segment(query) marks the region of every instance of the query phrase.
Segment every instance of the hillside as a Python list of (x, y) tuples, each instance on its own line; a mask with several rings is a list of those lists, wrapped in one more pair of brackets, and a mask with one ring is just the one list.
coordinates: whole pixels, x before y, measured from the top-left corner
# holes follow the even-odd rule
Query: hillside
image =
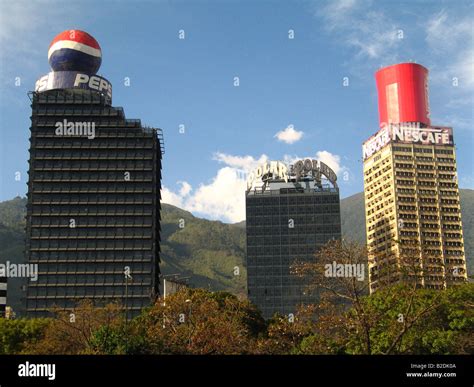
[[(197, 218), (188, 212), (167, 204), (162, 204), (161, 239), (161, 270), (163, 274), (178, 274), (191, 277), (190, 282), (193, 286), (206, 288), (214, 290), (227, 290), (240, 295), (246, 295), (246, 269), (244, 264), (245, 250), (245, 228), (214, 221)], [(26, 209), (26, 199), (17, 197), (11, 200), (0, 203), (0, 262), (24, 263), (24, 220)], [(8, 290), (9, 304), (16, 310), (20, 310), (23, 283), (21, 279), (9, 279)], [(234, 266), (239, 267), (240, 275), (234, 276)]]
[[(227, 290), (240, 295), (246, 295), (245, 238), (245, 222), (230, 224), (198, 218), (188, 212), (168, 204), (163, 204), (161, 227), (162, 231), (161, 256), (162, 261), (161, 268), (163, 274), (177, 274), (190, 277), (190, 283), (194, 286), (217, 290)], [(23, 262), (24, 221), (26, 198), (18, 198), (0, 203), (0, 261)], [(345, 237), (361, 242), (365, 241), (364, 209), (363, 194), (359, 193), (341, 201), (342, 232)], [(463, 189), (461, 194), (463, 224), (469, 274), (474, 273), (473, 253), (474, 249), (474, 190)], [(9, 301), (14, 308), (18, 310), (21, 294), (21, 282), (17, 279), (9, 280)], [(241, 275), (234, 276), (234, 269), (237, 265)]]
[(364, 193), (359, 193), (341, 200), (341, 227), (343, 235), (358, 242), (365, 243), (366, 238), (365, 227), (365, 218), (364, 197)]
[[(195, 217), (188, 212), (167, 204), (162, 204), (162, 237), (161, 254), (162, 264), (161, 269), (164, 274), (171, 274), (178, 273), (191, 277), (191, 283), (196, 286), (218, 290), (228, 290), (238, 294), (246, 295), (246, 270), (244, 262), (245, 252), (245, 229), (216, 221), (211, 221)], [(241, 274), (235, 277), (234, 269), (237, 265)]]

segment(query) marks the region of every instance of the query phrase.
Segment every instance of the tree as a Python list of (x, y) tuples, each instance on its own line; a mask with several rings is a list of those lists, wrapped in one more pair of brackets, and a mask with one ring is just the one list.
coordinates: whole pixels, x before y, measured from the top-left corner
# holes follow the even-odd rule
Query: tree
[[(371, 354), (376, 353), (391, 354), (401, 350), (404, 337), (437, 309), (441, 303), (442, 292), (436, 291), (422, 293), (420, 289), (421, 267), (420, 251), (416, 243), (404, 243), (399, 245), (400, 254), (396, 257), (390, 252), (379, 253), (375, 258), (377, 262), (377, 272), (380, 289), (368, 298), (368, 285), (366, 278), (362, 279), (353, 273), (366, 272), (367, 250), (357, 243), (343, 240), (335, 240), (329, 242), (318, 251), (315, 262), (296, 263), (292, 268), (292, 272), (307, 279), (309, 291), (319, 291), (327, 301), (320, 306), (316, 326), (322, 338), (313, 338), (311, 342), (320, 350), (322, 345), (338, 350), (342, 345), (347, 353), (358, 353)], [(332, 336), (339, 337), (343, 341), (324, 340), (323, 332), (331, 332)], [(387, 341), (383, 346), (377, 340), (377, 348), (374, 348), (374, 339), (382, 337)], [(334, 304), (344, 305), (341, 311), (336, 309)], [(307, 339), (306, 350), (312, 348)], [(401, 280), (403, 284), (397, 287), (396, 283)], [(338, 272), (334, 272), (336, 267)]]
[(42, 337), (51, 320), (46, 319), (10, 319), (0, 318), (0, 355), (4, 355), (21, 354), (28, 351), (29, 348), (37, 343)]
[(260, 337), (257, 343), (255, 350), (256, 354), (278, 355), (291, 354), (295, 354), (299, 353), (299, 347), (303, 339), (314, 334), (314, 324), (313, 319), (316, 306), (300, 306), (294, 316), (284, 316), (277, 314), (268, 321), (266, 335)]
[[(399, 284), (390, 289), (386, 288), (376, 292), (363, 300), (368, 313), (380, 316), (372, 330), (372, 337), (373, 353), (382, 354), (442, 354), (473, 353), (472, 338), (474, 330), (474, 312), (468, 306), (474, 302), (474, 284), (459, 285), (445, 291), (425, 289), (419, 289), (414, 293), (406, 284)], [(354, 336), (347, 346), (357, 354), (357, 340)], [(411, 313), (403, 314), (409, 308), (411, 309)]]
[[(367, 265), (367, 250), (358, 243), (341, 240), (331, 240), (316, 253), (316, 260), (312, 262), (296, 262), (292, 267), (292, 273), (306, 279), (308, 286), (308, 291), (317, 291), (324, 297), (326, 309), (319, 308), (324, 321), (331, 321), (335, 319), (335, 309), (331, 307), (331, 301), (336, 304), (344, 304), (353, 308), (354, 313), (347, 327), (351, 327), (354, 322), (363, 335), (365, 343), (365, 353), (371, 354), (371, 342), (370, 338), (371, 320), (364, 309), (361, 299), (368, 291), (368, 283), (365, 277), (361, 278), (355, 275), (357, 271), (365, 273)], [(346, 275), (345, 269), (353, 271), (351, 276)], [(319, 330), (326, 330), (324, 326), (320, 326)], [(337, 324), (341, 329), (345, 327)]]
[(146, 339), (151, 353), (160, 354), (236, 354), (252, 353), (255, 343), (255, 338), (265, 330), (265, 323), (258, 310), (247, 301), (241, 301), (231, 294), (223, 292), (212, 293), (203, 289), (193, 289), (185, 288), (165, 299), (159, 299), (152, 308), (139, 317), (140, 324), (144, 326)]
[(86, 299), (80, 302), (73, 311), (55, 310), (55, 315), (47, 327), (41, 340), (39, 341), (29, 349), (29, 353), (36, 354), (86, 354), (97, 353), (95, 346), (96, 342), (93, 335), (96, 331), (119, 326), (123, 323), (123, 310), (118, 304), (109, 304), (103, 307), (95, 307), (91, 300)]

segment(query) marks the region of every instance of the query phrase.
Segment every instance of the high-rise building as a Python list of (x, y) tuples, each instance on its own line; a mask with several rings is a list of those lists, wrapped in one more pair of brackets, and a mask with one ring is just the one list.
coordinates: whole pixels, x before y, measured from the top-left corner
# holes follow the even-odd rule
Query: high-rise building
[(369, 268), (370, 292), (374, 291), (385, 283), (399, 281), (402, 269), (409, 262), (400, 262), (408, 258), (414, 259), (414, 270), (410, 274), (420, 287), (443, 289), (453, 284), (464, 282), (467, 278), (454, 140), (452, 127), (432, 125), (429, 118), (427, 83), (428, 70), (419, 64), (403, 63), (380, 69), (376, 74), (379, 99), (380, 130), (363, 144), (365, 210)]
[(246, 199), (247, 272), (248, 276), (248, 297), (261, 311), (265, 318), (270, 318), (277, 312), (284, 315), (295, 314), (298, 304), (312, 304), (319, 302), (319, 294), (307, 291), (307, 284), (291, 272), (291, 264), (298, 262), (312, 262), (316, 259), (315, 254), (320, 246), (332, 239), (339, 239), (341, 235), (339, 190), (336, 182), (337, 178), (334, 172), (325, 164), (316, 160), (305, 159), (297, 162), (289, 168), (281, 162), (269, 162), (257, 168), (255, 172), (249, 175)]
[(7, 278), (5, 277), (0, 277), (0, 317), (4, 317), (5, 316), (7, 300)]
[(38, 264), (38, 280), (28, 282), (26, 298), (27, 313), (31, 316), (44, 316), (55, 306), (64, 309), (74, 308), (80, 300), (91, 299), (96, 305), (117, 301), (126, 307), (128, 316), (135, 316), (159, 294), (160, 212), (161, 163), (163, 150), (162, 133), (160, 129), (144, 127), (139, 119), (126, 119), (122, 107), (112, 107), (112, 85), (104, 78), (95, 74), (101, 63), (101, 50), (96, 40), (86, 32), (71, 30), (59, 34), (50, 45), (48, 56), (53, 71), (37, 81), (35, 91), (30, 93), (32, 111), (28, 190), (27, 199), (26, 252), (27, 264)]

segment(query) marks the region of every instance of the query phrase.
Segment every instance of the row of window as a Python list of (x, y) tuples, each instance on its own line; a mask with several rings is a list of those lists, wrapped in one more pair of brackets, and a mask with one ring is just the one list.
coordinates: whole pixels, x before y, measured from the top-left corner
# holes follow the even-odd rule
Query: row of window
[(98, 182), (90, 181), (86, 184), (83, 182), (77, 182), (65, 181), (52, 183), (48, 182), (36, 182), (33, 186), (33, 193), (37, 192), (41, 193), (43, 191), (54, 190), (58, 192), (64, 192), (64, 193), (77, 191), (84, 192), (91, 192), (104, 191), (101, 193), (108, 192), (118, 192), (119, 190), (134, 189), (146, 189), (155, 188), (155, 185), (151, 181), (146, 183), (140, 182), (136, 182), (132, 180), (128, 181), (122, 180), (119, 182), (110, 182), (104, 181)]
[(339, 195), (318, 195), (289, 195), (288, 196), (282, 195), (270, 197), (259, 197), (247, 196), (247, 207), (260, 206), (279, 206), (288, 204), (290, 205), (294, 205), (334, 203), (339, 203)]
[(148, 158), (152, 159), (154, 154), (154, 150), (150, 148), (149, 150), (143, 149), (134, 149), (126, 150), (110, 149), (96, 150), (92, 149), (88, 150), (78, 149), (72, 149), (68, 150), (62, 149), (57, 149), (53, 151), (49, 150), (35, 148), (32, 152), (32, 160), (38, 159), (41, 160), (46, 160), (50, 159), (55, 160), (67, 159), (76, 160), (111, 160), (111, 161), (119, 159), (134, 159), (143, 160)]
[[(397, 146), (392, 146), (392, 150), (398, 152), (402, 152), (411, 153), (413, 148), (409, 147)], [(433, 149), (431, 148), (426, 148), (414, 147), (412, 152), (418, 153), (433, 153)], [(450, 149), (434, 148), (435, 155), (436, 154), (448, 154), (452, 155), (454, 152)]]
[(102, 250), (98, 251), (72, 251), (68, 252), (48, 251), (34, 251), (30, 252), (30, 259), (33, 261), (40, 261), (44, 264), (52, 263), (89, 263), (94, 264), (103, 263), (120, 265), (122, 266), (126, 264), (138, 264), (141, 262), (151, 262), (154, 257), (152, 253), (144, 251), (128, 251), (126, 252), (118, 250), (114, 251), (110, 250)]
[[(74, 294), (67, 296), (60, 293), (47, 299), (38, 299), (33, 297), (27, 300), (27, 310), (30, 312), (39, 312), (44, 310), (53, 311), (56, 306), (62, 309), (74, 309), (83, 298), (94, 298), (95, 304), (99, 300), (103, 299), (103, 303), (106, 304), (117, 301), (125, 303), (125, 299), (119, 295), (105, 293), (95, 294), (96, 293), (88, 294), (83, 292), (79, 294)], [(127, 298), (127, 310), (136, 311), (135, 316), (143, 308), (150, 305), (150, 295), (144, 295), (136, 296), (134, 295)]]
[[(103, 216), (90, 216), (86, 217), (82, 217), (79, 219), (75, 219), (74, 227), (79, 228), (94, 228), (109, 227), (116, 228), (121, 227), (125, 228), (140, 227), (151, 227), (154, 223), (152, 217), (144, 217), (140, 218), (133, 216), (125, 217), (113, 216), (115, 217)], [(54, 216), (49, 216), (47, 217), (31, 217), (31, 223), (32, 227), (55, 227), (62, 228), (66, 227), (71, 228), (71, 220), (64, 217)]]
[(125, 282), (124, 270), (128, 267), (133, 278), (129, 281), (136, 285), (150, 281), (153, 268), (150, 262), (138, 263), (130, 262), (118, 263), (59, 263), (41, 262), (38, 266), (38, 281), (31, 281), (32, 286), (38, 286), (64, 284), (73, 284), (82, 283), (86, 284), (103, 283), (121, 283)]
[(152, 170), (148, 171), (139, 170), (131, 171), (124, 170), (118, 171), (107, 171), (99, 172), (92, 170), (86, 170), (78, 172), (76, 171), (60, 171), (46, 172), (35, 170), (31, 177), (29, 178), (35, 181), (62, 180), (68, 181), (77, 180), (87, 182), (96, 180), (125, 181), (137, 181), (142, 180), (151, 181), (155, 175)]
[(30, 235), (34, 238), (40, 237), (41, 238), (64, 238), (73, 239), (82, 238), (119, 237), (123, 238), (144, 237), (148, 238), (152, 236), (152, 232), (151, 228), (130, 228), (125, 230), (121, 228), (72, 228), (55, 229), (37, 228), (32, 228)]
[(132, 240), (126, 239), (104, 240), (82, 240), (78, 239), (72, 240), (47, 240), (30, 240), (30, 249), (33, 251), (39, 251), (42, 249), (85, 249), (89, 250), (98, 249), (118, 249), (122, 248), (127, 249), (137, 249), (148, 250), (153, 248), (153, 240)]
[(303, 216), (299, 215), (293, 216), (284, 216), (280, 217), (274, 216), (257, 216), (247, 213), (247, 228), (255, 228), (260, 229), (263, 227), (267, 227), (273, 230), (281, 229), (284, 234), (288, 232), (283, 230), (286, 228), (290, 229), (296, 229), (300, 230), (303, 227), (317, 226), (324, 224), (332, 225), (340, 223), (339, 213), (331, 216), (327, 215), (309, 215)]
[(124, 112), (122, 108), (118, 107), (119, 108), (107, 107), (105, 106), (100, 108), (92, 107), (83, 107), (79, 106), (69, 107), (41, 107), (39, 106), (32, 110), (33, 115), (59, 116), (68, 115), (84, 115), (88, 116), (92, 115), (105, 116), (117, 116), (124, 117)]
[[(75, 137), (61, 136), (59, 135), (50, 139), (37, 139), (34, 144), (34, 149), (65, 149), (76, 148), (82, 150), (105, 149), (109, 151), (117, 149), (128, 149), (132, 150), (139, 149), (151, 149), (155, 146), (153, 140), (148, 139), (144, 140), (136, 138), (124, 139), (102, 138), (87, 138), (87, 130), (83, 137)], [(88, 135), (92, 137), (92, 133)]]

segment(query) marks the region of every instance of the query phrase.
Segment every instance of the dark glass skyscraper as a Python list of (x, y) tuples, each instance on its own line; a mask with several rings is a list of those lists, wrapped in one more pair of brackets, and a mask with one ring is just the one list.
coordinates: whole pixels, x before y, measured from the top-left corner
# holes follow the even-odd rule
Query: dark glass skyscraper
[[(293, 262), (314, 261), (317, 249), (331, 239), (341, 238), (339, 193), (335, 174), (323, 163), (318, 164), (313, 160), (304, 160), (291, 167), (289, 175), (281, 164), (273, 162), (267, 166), (259, 167), (250, 179), (264, 180), (263, 186), (248, 188), (246, 195), (246, 219), (248, 290), (249, 299), (260, 308), (265, 318), (270, 318), (277, 312), (286, 315), (296, 312), (298, 304), (318, 303), (318, 294), (308, 293), (304, 281), (289, 272)], [(331, 184), (321, 183), (321, 172), (331, 177)], [(274, 164), (273, 173), (271, 164)]]
[(7, 292), (7, 278), (5, 277), (0, 277), (0, 317), (4, 317), (5, 315), (6, 302)]
[[(111, 87), (106, 79), (77, 71), (54, 71), (37, 83), (35, 92), (30, 93), (32, 104), (26, 239), (27, 264), (38, 264), (38, 280), (28, 282), (26, 302), (27, 312), (30, 316), (44, 316), (55, 306), (66, 309), (72, 308), (82, 299), (92, 299), (97, 305), (120, 300), (131, 316), (136, 315), (142, 307), (148, 305), (159, 292), (160, 209), (161, 163), (163, 150), (162, 133), (160, 129), (144, 127), (138, 119), (126, 119), (123, 108), (111, 106)], [(99, 79), (78, 87), (81, 79)], [(97, 85), (104, 86), (103, 90), (92, 87)]]

